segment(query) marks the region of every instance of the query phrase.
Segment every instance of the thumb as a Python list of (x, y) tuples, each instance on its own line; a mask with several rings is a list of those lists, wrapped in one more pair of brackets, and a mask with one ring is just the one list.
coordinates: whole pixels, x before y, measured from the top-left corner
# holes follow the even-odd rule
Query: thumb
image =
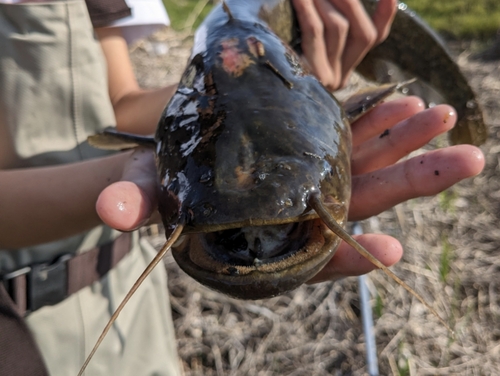
[(108, 186), (100, 194), (96, 203), (96, 210), (102, 221), (111, 227), (123, 231), (131, 231), (145, 225), (149, 220), (154, 211), (156, 204), (157, 180), (153, 152), (147, 149), (137, 149), (130, 156), (125, 164), (121, 180)]

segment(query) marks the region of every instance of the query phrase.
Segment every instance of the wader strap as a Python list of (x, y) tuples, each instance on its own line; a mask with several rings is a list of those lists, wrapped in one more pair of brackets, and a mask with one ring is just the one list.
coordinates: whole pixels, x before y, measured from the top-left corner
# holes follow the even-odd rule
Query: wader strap
[(131, 233), (123, 233), (112, 242), (83, 253), (76, 256), (68, 260), (67, 265), (67, 295), (70, 295), (85, 287), (89, 286), (99, 280), (122, 260), (131, 249)]
[[(14, 271), (0, 277), (0, 284), (8, 294), (17, 308), (17, 312), (22, 315), (35, 311), (43, 306), (54, 305), (59, 303), (72, 294), (100, 280), (126, 256), (132, 248), (131, 233), (121, 233), (114, 241), (92, 249), (88, 251), (75, 256), (69, 255), (63, 255), (53, 262), (44, 264), (37, 264)], [(4, 334), (0, 330), (0, 337)], [(0, 376), (3, 375), (0, 367)]]
[(48, 376), (47, 370), (33, 338), (26, 324), (12, 301), (6, 291), (2, 283), (0, 283), (0, 376)]

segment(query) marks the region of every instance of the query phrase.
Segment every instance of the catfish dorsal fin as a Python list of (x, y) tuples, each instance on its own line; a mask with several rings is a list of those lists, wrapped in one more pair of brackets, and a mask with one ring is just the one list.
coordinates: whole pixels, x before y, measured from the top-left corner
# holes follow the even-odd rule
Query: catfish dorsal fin
[(319, 216), (330, 229), (345, 242), (352, 247), (359, 253), (366, 258), (373, 264), (379, 268), (391, 278), (404, 288), (415, 297), (437, 317), (446, 328), (454, 335), (453, 331), (449, 326), (430, 305), (421, 296), (398, 277), (350, 236), (336, 221), (331, 214), (330, 214), (321, 200), (319, 194), (312, 194), (309, 199), (309, 204), (316, 212)]
[(123, 309), (132, 296), (147, 277), (163, 258), (171, 247), (178, 239), (181, 234), (184, 227), (184, 224), (178, 224), (164, 245), (137, 280), (127, 294), (111, 317), (84, 363), (79, 371), (78, 376), (82, 376), (84, 373), (87, 366), (97, 350), (99, 346)]
[(231, 12), (229, 6), (227, 5), (226, 1), (222, 1), (222, 6), (224, 11), (228, 16), (230, 21), (234, 19), (234, 17)]
[(107, 128), (102, 132), (88, 137), (88, 143), (95, 148), (107, 150), (124, 150), (134, 148), (140, 146), (154, 148), (156, 143), (153, 137), (149, 136), (142, 136), (118, 131), (114, 128)]

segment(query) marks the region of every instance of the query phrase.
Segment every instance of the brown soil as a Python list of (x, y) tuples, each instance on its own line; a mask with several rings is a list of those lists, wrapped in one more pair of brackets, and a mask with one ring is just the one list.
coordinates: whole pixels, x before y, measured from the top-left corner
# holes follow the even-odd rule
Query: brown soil
[[(369, 287), (375, 319), (375, 330), (380, 375), (500, 375), (500, 276), (500, 257), (497, 250), (500, 244), (500, 157), (500, 64), (496, 61), (486, 62), (469, 58), (470, 45), (456, 46), (458, 61), (479, 96), (490, 131), (490, 138), (482, 148), (487, 158), (486, 170), (479, 176), (459, 184), (437, 196), (412, 200), (363, 222), (365, 232), (384, 232), (402, 241), (406, 256), (392, 270), (425, 297), (456, 331), (453, 337), (426, 308), (381, 272), (374, 272), (369, 275)], [(179, 351), (186, 375), (367, 375), (364, 338), (360, 317), (360, 303), (356, 277), (336, 282), (302, 287), (287, 295), (263, 301), (238, 301), (206, 289), (184, 274), (169, 255), (166, 262)], [(132, 58), (140, 83), (146, 88), (177, 82), (187, 60), (192, 38), (165, 29), (148, 40), (139, 43), (132, 48)], [(153, 236), (150, 240), (159, 246), (165, 239), (161, 236)]]

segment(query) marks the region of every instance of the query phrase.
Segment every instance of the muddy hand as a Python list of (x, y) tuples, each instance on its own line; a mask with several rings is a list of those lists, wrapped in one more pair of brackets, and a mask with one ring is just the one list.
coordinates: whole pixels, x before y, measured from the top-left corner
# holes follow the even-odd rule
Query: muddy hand
[[(455, 125), (456, 117), (454, 109), (446, 105), (442, 105), (426, 110), (422, 101), (415, 97), (408, 97), (382, 104), (356, 122), (352, 125), (353, 137), (352, 172), (353, 179), (351, 204), (349, 214), (349, 220), (360, 220), (379, 213), (401, 202), (417, 197), (434, 195), (462, 180), (479, 174), (484, 166), (484, 157), (480, 149), (470, 145), (453, 146), (428, 152), (397, 163), (400, 159), (429, 142), (434, 137), (451, 129)], [(312, 283), (367, 273), (375, 268), (372, 264), (343, 242), (334, 257), (324, 269), (310, 281)], [(402, 247), (396, 239), (385, 235), (366, 234), (355, 238), (387, 267), (395, 263), (402, 257)]]
[(293, 5), (296, 10), (302, 36), (302, 49), (310, 69), (327, 88), (333, 91), (344, 86), (352, 72), (370, 49), (384, 40), (389, 33), (391, 24), (396, 12), (396, 0), (380, 0), (376, 10), (372, 17), (368, 15), (360, 1), (356, 0), (349, 1), (341, 0), (293, 0)]
[(146, 149), (140, 148), (130, 152), (130, 157), (124, 167), (124, 172), (121, 181), (112, 184), (102, 191), (96, 203), (96, 210), (102, 220), (111, 227), (123, 231), (129, 231), (134, 230), (150, 222), (159, 222), (160, 218), (156, 210), (157, 205), (156, 196), (157, 182), (153, 151)]

